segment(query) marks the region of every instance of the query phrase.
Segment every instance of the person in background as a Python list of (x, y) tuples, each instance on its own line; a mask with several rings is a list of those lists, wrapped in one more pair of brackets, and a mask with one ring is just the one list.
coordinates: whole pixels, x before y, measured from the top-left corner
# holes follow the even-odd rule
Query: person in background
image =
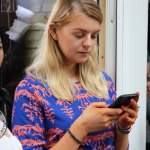
[(0, 66), (1, 66), (4, 56), (4, 54), (2, 44), (1, 37), (0, 40)]
[[(0, 109), (0, 149), (9, 150), (22, 150), (22, 146), (20, 142), (16, 137), (12, 135), (11, 131), (8, 129), (6, 119), (3, 113), (1, 112), (2, 110)], [(2, 42), (0, 37), (0, 67), (3, 61), (4, 55), (3, 51), (3, 47)], [(1, 97), (2, 99), (1, 91), (0, 93), (0, 107), (1, 105)]]
[(150, 57), (149, 52), (148, 50), (147, 57), (147, 119), (150, 125)]
[[(22, 150), (22, 146), (18, 139), (14, 136), (12, 134), (8, 128), (7, 127), (5, 123), (1, 121), (1, 118), (0, 121), (0, 146), (1, 150)], [(2, 114), (1, 113), (0, 111), (0, 118)]]
[(52, 11), (46, 27), (42, 41), (36, 57), (34, 61), (26, 70), (26, 75), (16, 88), (14, 100), (12, 119), (12, 132), (21, 142), (24, 150), (29, 150), (34, 149), (39, 150), (43, 149), (62, 150), (75, 150), (79, 149), (90, 150), (126, 150), (129, 148), (128, 135), (138, 116), (138, 105), (133, 98), (128, 107), (123, 106), (120, 108), (107, 108), (116, 98), (116, 94), (115, 87), (112, 80), (104, 71), (100, 71), (97, 59), (97, 37), (101, 29), (102, 17), (100, 8), (94, 0), (57, 0), (55, 5)]

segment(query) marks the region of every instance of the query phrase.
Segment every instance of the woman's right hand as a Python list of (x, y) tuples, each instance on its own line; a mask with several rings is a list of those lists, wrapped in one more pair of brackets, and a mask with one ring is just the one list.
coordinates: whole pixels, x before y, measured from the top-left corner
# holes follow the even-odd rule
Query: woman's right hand
[(107, 107), (106, 103), (102, 102), (95, 102), (91, 104), (83, 111), (83, 112), (75, 122), (77, 122), (79, 127), (81, 124), (82, 128), (86, 134), (93, 132), (99, 131), (107, 128), (112, 124), (116, 122), (118, 119), (120, 115), (123, 111), (119, 108), (117, 109), (111, 108), (107, 108)]

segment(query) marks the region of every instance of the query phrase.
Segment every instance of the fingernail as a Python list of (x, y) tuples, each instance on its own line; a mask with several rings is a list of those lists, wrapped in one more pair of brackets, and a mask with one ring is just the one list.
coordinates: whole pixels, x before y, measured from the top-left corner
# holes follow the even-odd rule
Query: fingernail
[(133, 99), (131, 99), (131, 103), (134, 103), (136, 101)]
[(131, 99), (131, 103), (134, 104), (136, 103), (134, 99)]
[(126, 110), (127, 108), (127, 107), (123, 105), (122, 104), (121, 109)]

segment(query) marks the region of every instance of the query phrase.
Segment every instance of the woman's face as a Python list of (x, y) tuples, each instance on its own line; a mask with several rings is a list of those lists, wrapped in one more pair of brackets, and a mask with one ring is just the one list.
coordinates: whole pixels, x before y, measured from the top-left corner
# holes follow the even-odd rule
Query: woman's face
[(64, 62), (67, 66), (67, 64), (69, 65), (73, 64), (82, 63), (86, 62), (91, 52), (95, 46), (97, 42), (97, 37), (99, 33), (100, 29), (100, 23), (97, 21), (87, 16), (80, 12), (76, 12), (72, 15), (70, 23), (57, 30), (56, 33), (59, 46), (64, 56), (65, 61)]

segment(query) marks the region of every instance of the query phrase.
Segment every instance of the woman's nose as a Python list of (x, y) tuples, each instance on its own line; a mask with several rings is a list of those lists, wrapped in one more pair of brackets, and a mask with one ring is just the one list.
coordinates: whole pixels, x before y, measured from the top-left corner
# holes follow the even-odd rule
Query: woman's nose
[(83, 46), (88, 48), (89, 47), (93, 46), (92, 45), (92, 41), (91, 37), (86, 37), (83, 42)]

